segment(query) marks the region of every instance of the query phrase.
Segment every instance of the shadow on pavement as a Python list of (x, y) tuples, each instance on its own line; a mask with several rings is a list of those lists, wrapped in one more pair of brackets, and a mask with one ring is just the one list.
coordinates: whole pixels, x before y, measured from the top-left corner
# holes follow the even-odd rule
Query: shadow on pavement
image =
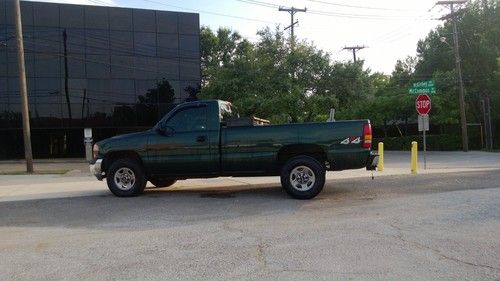
[(253, 216), (280, 215), (291, 215), (311, 206), (323, 208), (340, 208), (357, 204), (365, 204), (386, 198), (432, 193), (499, 187), (500, 176), (497, 171), (419, 175), (415, 176), (395, 176), (377, 177), (373, 180), (367, 178), (330, 180), (321, 194), (313, 200), (297, 200), (289, 198), (279, 185), (266, 185), (226, 187), (222, 189), (172, 190), (167, 188), (159, 189), (147, 189), (144, 195), (131, 198), (118, 198), (107, 192), (89, 196), (5, 202), (0, 202), (0, 227), (60, 227), (98, 229), (141, 230), (174, 227), (230, 219), (244, 220)]

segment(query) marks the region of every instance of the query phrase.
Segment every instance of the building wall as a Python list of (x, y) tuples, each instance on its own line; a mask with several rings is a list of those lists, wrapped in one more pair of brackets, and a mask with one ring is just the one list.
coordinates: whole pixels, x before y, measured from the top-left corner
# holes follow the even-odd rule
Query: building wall
[[(190, 89), (196, 89), (200, 82), (199, 14), (136, 9), (30, 2), (22, 1), (21, 5), (30, 113), (33, 138), (33, 151), (36, 157), (83, 157), (83, 127), (94, 127), (95, 140), (115, 134), (143, 129), (151, 126), (175, 104), (186, 100), (189, 96)], [(0, 149), (0, 158), (23, 158), (19, 88), (16, 51), (12, 1), (0, 0), (0, 43), (0, 75), (0, 133), (3, 145)]]

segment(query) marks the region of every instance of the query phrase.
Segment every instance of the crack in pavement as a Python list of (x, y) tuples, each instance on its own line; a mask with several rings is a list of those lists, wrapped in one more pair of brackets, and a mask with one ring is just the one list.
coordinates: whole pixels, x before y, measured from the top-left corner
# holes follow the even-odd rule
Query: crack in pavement
[(374, 234), (386, 237), (395, 238), (406, 244), (408, 244), (414, 247), (418, 248), (422, 250), (428, 250), (432, 252), (442, 258), (448, 260), (463, 264), (477, 267), (481, 267), (487, 269), (500, 271), (500, 268), (493, 267), (493, 266), (476, 263), (466, 261), (456, 258), (448, 256), (444, 254), (438, 250), (430, 247), (424, 244), (414, 241), (409, 240), (404, 238), (402, 233), (403, 229), (393, 223), (386, 223), (391, 227), (397, 231), (398, 235), (392, 235), (380, 233), (379, 232), (369, 231)]
[(243, 229), (230, 225), (229, 222), (225, 222), (222, 224), (222, 228), (227, 231), (231, 232), (235, 232), (241, 235), (245, 235), (256, 240), (258, 244), (254, 245), (256, 248), (256, 259), (258, 263), (261, 270), (265, 271), (269, 271), (268, 265), (265, 253), (265, 249), (269, 246), (268, 245), (264, 243), (260, 237), (254, 236), (249, 233), (245, 232)]

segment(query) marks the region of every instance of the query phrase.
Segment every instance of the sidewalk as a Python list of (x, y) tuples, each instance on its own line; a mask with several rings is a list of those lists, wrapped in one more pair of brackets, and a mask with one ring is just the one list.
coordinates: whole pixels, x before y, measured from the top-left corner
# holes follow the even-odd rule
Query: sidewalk
[[(66, 174), (60, 175), (0, 175), (0, 201), (9, 201), (52, 198), (97, 195), (110, 195), (105, 182), (98, 181), (89, 173), (87, 163), (82, 159), (68, 159), (64, 161), (58, 159), (53, 161), (45, 160), (35, 162), (35, 170), (70, 170)], [(427, 159), (427, 169), (423, 170), (423, 156), (419, 153), (419, 167), (418, 174), (445, 173), (454, 173), (483, 170), (500, 170), (500, 153), (493, 153), (473, 151), (474, 152), (428, 152)], [(173, 190), (214, 189), (218, 191), (276, 186), (280, 185), (279, 177), (243, 177), (239, 178), (223, 177), (225, 178), (195, 179), (179, 181), (169, 189)], [(400, 175), (419, 176), (410, 174), (410, 152), (388, 151), (385, 155), (385, 169), (381, 172), (377, 171), (373, 173), (376, 178), (381, 176)], [(372, 173), (364, 169), (327, 172), (327, 180), (334, 182), (336, 179), (357, 178), (364, 178), (371, 180)], [(0, 172), (9, 171), (24, 171), (25, 167), (22, 161), (5, 161), (0, 163)]]
[[(419, 165), (419, 173), (431, 172), (437, 169), (442, 170), (470, 169), (487, 168), (500, 168), (500, 153), (486, 152), (480, 151), (460, 152), (454, 151), (450, 152), (438, 151), (427, 151), (427, 170), (424, 170), (424, 159), (423, 152), (419, 151), (418, 159)], [(52, 172), (66, 176), (73, 176), (77, 177), (90, 175), (88, 171), (88, 162), (82, 158), (69, 158), (65, 159), (34, 159), (34, 166), (35, 172), (42, 172), (45, 174)], [(385, 172), (390, 173), (396, 171), (402, 174), (409, 173), (410, 161), (410, 151), (385, 151)], [(11, 173), (21, 174), (25, 172), (26, 168), (24, 160), (8, 160), (4, 161), (0, 161), (0, 176)]]
[[(81, 158), (60, 158), (56, 159), (34, 159), (34, 167), (35, 173), (64, 174), (73, 171), (72, 173), (76, 174), (88, 171), (88, 163), (85, 159)], [(4, 160), (0, 162), (0, 175), (11, 174), (15, 173), (20, 174), (26, 172), (26, 165), (24, 160)]]

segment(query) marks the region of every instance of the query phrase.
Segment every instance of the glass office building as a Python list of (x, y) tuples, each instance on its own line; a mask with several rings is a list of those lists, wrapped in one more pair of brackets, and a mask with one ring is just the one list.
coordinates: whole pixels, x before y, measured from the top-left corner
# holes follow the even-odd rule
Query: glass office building
[[(36, 158), (67, 157), (84, 157), (83, 128), (93, 128), (94, 141), (120, 133), (143, 130), (149, 128), (175, 104), (195, 98), (200, 82), (199, 14), (124, 8), (32, 2), (22, 1), (21, 6), (30, 115), (31, 119), (33, 153)], [(22, 158), (24, 153), (23, 144), (15, 34), (13, 19), (13, 0), (0, 0), (0, 159)]]

